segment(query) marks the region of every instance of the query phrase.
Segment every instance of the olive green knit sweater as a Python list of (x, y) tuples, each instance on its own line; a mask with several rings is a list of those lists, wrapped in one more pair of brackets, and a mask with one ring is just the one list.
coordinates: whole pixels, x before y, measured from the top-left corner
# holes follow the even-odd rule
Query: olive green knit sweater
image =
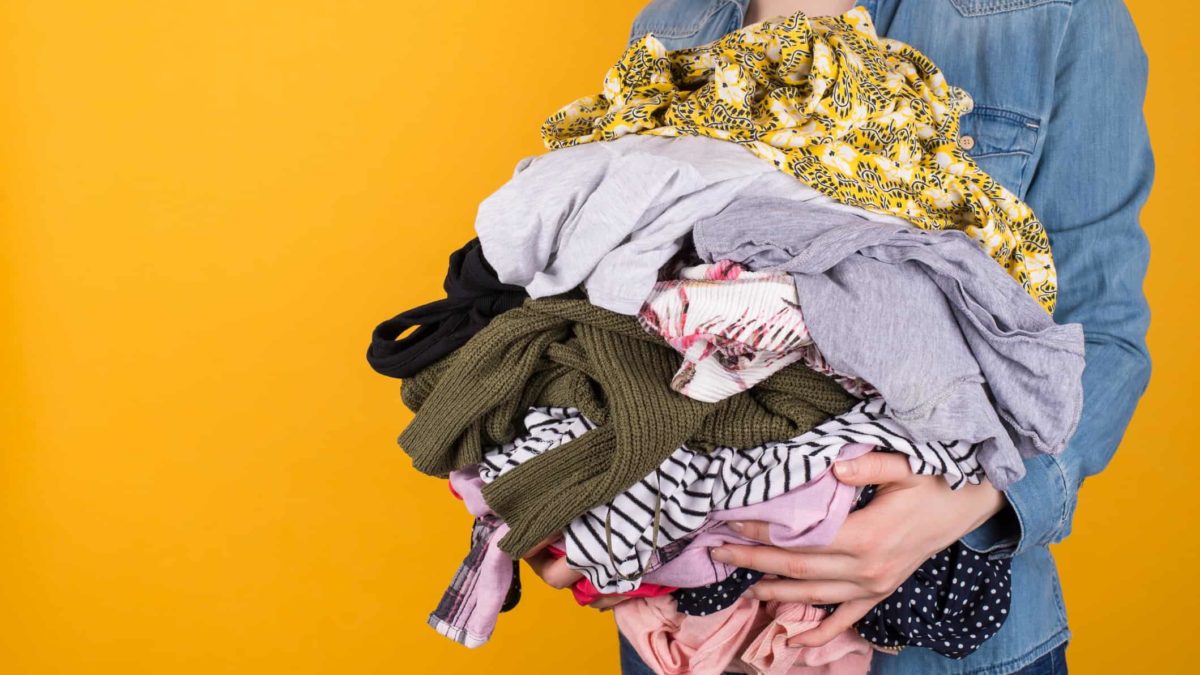
[(512, 440), (521, 430), (521, 421), (531, 405), (569, 406), (577, 408), (599, 425), (596, 429), (518, 467), (484, 488), (485, 501), (512, 529), (500, 542), (500, 548), (516, 558), (597, 504), (606, 503), (654, 470), (681, 444), (700, 450), (720, 445), (742, 448), (795, 437), (831, 416), (847, 411), (855, 402), (836, 382), (801, 365), (790, 366), (752, 389), (715, 403), (702, 403), (671, 390), (669, 384), (681, 357), (661, 340), (643, 330), (635, 318), (600, 309), (582, 300), (554, 298), (531, 301), (499, 316), (460, 349), (402, 384), (402, 399), (417, 414), (398, 440), (419, 471), (438, 476), (481, 461), (484, 448)]

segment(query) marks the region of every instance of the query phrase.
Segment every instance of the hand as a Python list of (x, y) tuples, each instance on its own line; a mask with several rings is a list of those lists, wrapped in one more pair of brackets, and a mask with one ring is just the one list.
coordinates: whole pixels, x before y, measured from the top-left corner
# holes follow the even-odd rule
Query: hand
[[(850, 515), (830, 546), (790, 550), (772, 546), (726, 545), (712, 549), (712, 559), (737, 567), (746, 567), (787, 578), (763, 580), (749, 590), (757, 599), (841, 605), (817, 627), (791, 638), (789, 645), (812, 647), (823, 645), (848, 628), (901, 585), (922, 563), (986, 521), (1004, 506), (1004, 496), (987, 482), (952, 491), (942, 477), (912, 475), (906, 456), (874, 451), (857, 459), (834, 463), (835, 476), (844, 483), (860, 486), (878, 484), (879, 490), (869, 505)], [(742, 536), (770, 544), (766, 522), (730, 523)]]
[[(560, 590), (568, 588), (584, 576), (581, 573), (569, 567), (565, 557), (557, 558), (545, 549), (557, 536), (545, 540), (525, 554), (523, 558), (530, 568), (545, 582), (552, 587)], [(628, 599), (627, 597), (608, 595), (599, 598), (587, 605), (592, 608), (604, 611)]]

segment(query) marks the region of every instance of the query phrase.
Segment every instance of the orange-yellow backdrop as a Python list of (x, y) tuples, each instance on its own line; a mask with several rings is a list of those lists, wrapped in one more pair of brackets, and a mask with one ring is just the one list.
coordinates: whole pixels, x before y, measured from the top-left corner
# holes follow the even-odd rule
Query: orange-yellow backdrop
[[(0, 673), (175, 673), (616, 672), (615, 641), (609, 616), (574, 607), (568, 596), (528, 582), (523, 606), (503, 618), (496, 640), (476, 652), (457, 647), (423, 625), (465, 549), (469, 520), (438, 481), (417, 475), (392, 440), (405, 421), (395, 382), (371, 373), (362, 356), (370, 328), (391, 313), (438, 296), (447, 253), (470, 236), (476, 204), (508, 177), (517, 158), (540, 151), (536, 125), (560, 103), (596, 89), (641, 1), (392, 2), (383, 0), (127, 0), (120, 2), (9, 0), (0, 9), (0, 461)], [(1115, 463), (1085, 488), (1072, 539), (1058, 548), (1075, 637), (1069, 653), (1078, 672), (1181, 672), (1195, 643), (1195, 478), (1200, 465), (1193, 429), (1196, 396), (1194, 240), (1196, 61), (1184, 0), (1132, 0), (1131, 7), (1153, 63), (1149, 113), (1160, 173), (1143, 221), (1151, 236), (1154, 380)]]

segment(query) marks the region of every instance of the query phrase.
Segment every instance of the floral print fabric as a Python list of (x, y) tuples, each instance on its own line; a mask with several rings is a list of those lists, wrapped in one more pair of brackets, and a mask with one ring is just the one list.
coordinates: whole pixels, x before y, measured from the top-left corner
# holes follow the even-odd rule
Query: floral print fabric
[(665, 136), (704, 136), (736, 142), (833, 199), (880, 213), (902, 217), (924, 229), (957, 229), (965, 231), (1048, 311), (1053, 311), (1058, 283), (1046, 232), (1029, 207), (985, 173), (959, 146), (959, 117), (973, 105), (964, 90), (948, 86), (937, 65), (908, 44), (877, 36), (868, 11), (859, 6), (840, 16), (808, 18), (801, 12), (781, 21), (753, 24), (703, 46), (670, 52), (651, 34), (638, 39), (608, 73), (601, 94), (581, 98), (560, 109), (541, 126), (546, 147), (555, 149), (637, 133)]
[(674, 390), (701, 401), (716, 401), (750, 387), (797, 360), (817, 372), (831, 377), (859, 400), (878, 395), (877, 390), (864, 380), (839, 372), (830, 366), (809, 335), (790, 275), (779, 273), (751, 272), (733, 261), (719, 261), (714, 264), (680, 265), (672, 262), (662, 269), (667, 278), (660, 280), (639, 312), (638, 321), (648, 332), (659, 335), (684, 356), (684, 362), (670, 384)]
[(795, 284), (787, 273), (752, 272), (730, 260), (684, 268), (677, 279), (658, 282), (639, 312), (639, 323), (650, 333), (662, 336), (666, 342), (683, 355), (683, 363), (671, 382), (671, 388), (694, 399), (706, 402), (716, 402), (750, 388), (787, 366), (801, 359), (800, 348), (812, 342), (797, 301)]

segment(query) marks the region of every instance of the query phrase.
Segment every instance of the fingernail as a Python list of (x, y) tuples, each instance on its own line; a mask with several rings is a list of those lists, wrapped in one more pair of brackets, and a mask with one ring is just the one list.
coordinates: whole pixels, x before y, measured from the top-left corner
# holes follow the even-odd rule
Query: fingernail
[(786, 645), (790, 647), (807, 647), (809, 646), (803, 638), (803, 634), (791, 637), (786, 640)]
[(857, 465), (851, 460), (842, 460), (834, 463), (834, 471), (838, 476), (847, 477), (851, 477), (857, 472)]
[(712, 559), (718, 562), (731, 562), (731, 555), (726, 549), (720, 548), (714, 548), (710, 550), (710, 555)]
[(742, 521), (728, 521), (727, 524), (730, 528), (739, 533), (741, 533), (745, 525)]

